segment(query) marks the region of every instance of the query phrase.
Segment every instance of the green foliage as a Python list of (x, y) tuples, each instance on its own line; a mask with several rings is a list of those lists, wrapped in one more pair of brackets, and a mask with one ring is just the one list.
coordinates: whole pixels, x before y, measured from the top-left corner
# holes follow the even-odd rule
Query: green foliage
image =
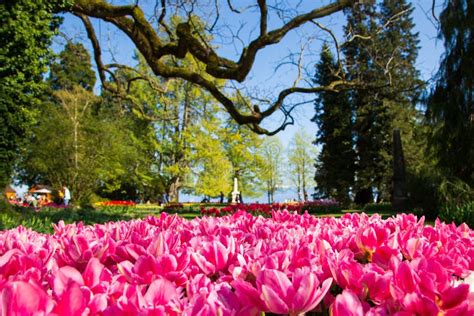
[(200, 124), (189, 129), (189, 135), (192, 135), (192, 157), (191, 161), (193, 173), (196, 175), (193, 193), (210, 197), (217, 197), (222, 193), (227, 197), (232, 190), (233, 179), (237, 178), (240, 192), (243, 197), (249, 197), (258, 196), (262, 189), (261, 174), (264, 160), (260, 151), (263, 139), (245, 126), (240, 126), (232, 120), (215, 106), (208, 107), (207, 111), (212, 114), (201, 119)]
[[(352, 119), (353, 115), (349, 101), (349, 97), (347, 92), (323, 92), (318, 95), (315, 105), (315, 109), (316, 113), (312, 120), (318, 125), (318, 131), (316, 137), (315, 144), (323, 146), (316, 160), (316, 169), (315, 180), (317, 184), (316, 189), (316, 197), (321, 198), (333, 198), (344, 205), (349, 205), (350, 201), (349, 192), (354, 183), (355, 161), (355, 155), (353, 147), (353, 129)], [(321, 50), (320, 60), (316, 67), (316, 73), (314, 82), (320, 85), (326, 85), (335, 80), (339, 67), (326, 43)]]
[[(18, 168), (19, 178), (28, 184), (47, 184), (57, 189), (66, 184), (71, 191), (74, 203), (87, 205), (94, 201), (98, 192), (102, 194), (120, 190), (122, 194), (121, 198), (136, 198), (136, 188), (132, 185), (142, 170), (139, 166), (144, 166), (143, 160), (147, 155), (141, 141), (137, 141), (134, 130), (144, 133), (148, 130), (140, 126), (128, 116), (116, 114), (117, 107), (109, 103), (109, 99), (96, 97), (92, 92), (95, 80), (95, 73), (91, 67), (90, 56), (81, 44), (68, 43), (65, 48), (59, 55), (59, 59), (52, 67), (49, 79), (49, 90), (40, 109), (38, 123), (32, 129), (32, 134), (22, 153), (22, 158)], [(128, 185), (133, 193), (130, 197), (122, 192)]]
[(33, 128), (33, 135), (23, 153), (19, 169), (19, 177), (28, 184), (48, 184), (55, 188), (59, 188), (63, 185), (67, 185), (71, 191), (73, 200), (79, 204), (87, 204), (98, 187), (98, 183), (108, 183), (111, 178), (124, 174), (137, 155), (129, 137), (126, 122), (105, 117), (94, 113), (94, 108), (100, 100), (96, 97), (79, 86), (75, 86), (72, 91), (61, 90), (54, 93), (57, 103), (46, 102), (42, 109), (39, 124)]
[(474, 67), (474, 10), (473, 1), (461, 0), (445, 1), (445, 6), (440, 16), (441, 26), (438, 37), (444, 39), (445, 53), (442, 58), (440, 67), (438, 71), (436, 84), (428, 99), (427, 106), (427, 111), (430, 121), (433, 126), (430, 145), (436, 159), (436, 163), (443, 175), (447, 178), (457, 178), (474, 187), (474, 75), (473, 71)]
[(283, 147), (279, 139), (274, 137), (270, 137), (265, 139), (262, 145), (261, 150), (261, 156), (263, 159), (262, 163), (261, 172), (259, 173), (261, 181), (263, 182), (267, 192), (268, 199), (268, 203), (274, 203), (274, 195), (278, 188), (282, 184), (283, 172), (283, 163), (284, 159), (283, 154)]
[(470, 201), (460, 204), (449, 204), (442, 207), (439, 214), (439, 218), (444, 221), (449, 223), (452, 222), (456, 223), (458, 225), (465, 223), (472, 228), (474, 227), (474, 201)]
[(39, 98), (44, 88), (42, 77), (46, 70), (46, 66), (52, 55), (49, 47), (52, 36), (56, 34), (60, 19), (52, 15), (53, 9), (58, 5), (58, 1), (34, 0), (19, 0), (17, 1), (1, 1), (0, 6), (0, 38), (2, 42), (0, 49), (0, 168), (0, 187), (2, 188), (9, 183), (14, 164), (25, 135), (29, 130), (34, 117), (34, 109), (39, 103)]
[[(254, 197), (259, 196), (262, 191), (262, 171), (264, 167), (264, 159), (260, 151), (263, 143), (263, 138), (253, 132), (246, 126), (239, 125), (229, 118), (225, 124), (221, 129), (221, 135), (220, 140), (223, 146), (223, 150), (232, 167), (231, 172), (231, 178), (228, 184), (233, 184), (232, 177), (238, 178), (239, 190), (243, 197)], [(229, 191), (222, 192), (231, 192)]]
[(20, 225), (44, 233), (53, 233), (53, 228), (52, 223), (56, 224), (61, 220), (65, 222), (66, 224), (78, 222), (82, 222), (87, 225), (91, 225), (97, 223), (104, 223), (112, 221), (130, 220), (138, 216), (129, 212), (124, 212), (123, 208), (96, 210), (92, 208), (83, 208), (75, 209), (69, 208), (63, 209), (47, 208), (43, 208), (38, 212), (32, 209), (26, 208), (18, 208), (13, 212), (4, 212), (0, 213), (0, 229), (3, 230), (15, 228)]
[(50, 68), (49, 85), (54, 90), (72, 90), (77, 84), (88, 91), (92, 91), (96, 80), (96, 75), (92, 67), (89, 53), (81, 43), (68, 42), (65, 46), (64, 50), (59, 54), (59, 61), (52, 64)]
[(423, 168), (423, 169), (416, 173), (407, 173), (407, 192), (409, 192), (409, 205), (410, 209), (417, 209), (422, 213), (419, 215), (425, 215), (428, 219), (433, 220), (437, 217), (439, 210), (439, 204), (438, 191), (440, 180), (438, 176), (434, 174), (432, 170), (428, 170)]
[[(136, 68), (139, 73), (144, 74), (149, 80), (137, 80), (132, 83), (128, 97), (130, 101), (123, 104), (129, 112), (128, 116), (137, 124), (134, 133), (137, 141), (147, 153), (147, 159), (140, 164), (144, 167), (134, 183), (138, 190), (142, 191), (149, 196), (163, 195), (164, 200), (175, 201), (179, 200), (179, 190), (194, 187), (194, 180), (191, 171), (192, 167), (201, 163), (217, 175), (215, 167), (220, 157), (209, 157), (198, 162), (196, 152), (206, 152), (211, 149), (218, 149), (212, 142), (206, 142), (207, 135), (218, 135), (214, 131), (206, 132), (202, 127), (209, 126), (208, 122), (213, 116), (217, 116), (218, 110), (210, 95), (194, 85), (178, 79), (167, 82), (151, 79), (153, 75), (142, 56), (138, 55)], [(176, 63), (203, 72), (202, 66), (196, 59), (186, 58), (181, 60), (166, 59), (166, 63)], [(202, 185), (212, 190), (221, 190), (220, 183), (209, 183), (210, 178), (202, 181)], [(120, 76), (131, 77), (137, 74), (125, 72)], [(160, 191), (151, 192), (153, 188), (160, 187)], [(158, 87), (163, 87), (167, 92), (159, 91)], [(207, 150), (199, 146), (209, 146)], [(143, 189), (140, 185), (140, 180), (144, 184)]]
[(301, 213), (306, 211), (310, 214), (334, 214), (339, 213), (343, 210), (342, 209), (339, 203), (327, 204), (318, 204), (309, 202), (304, 204), (301, 209)]
[(201, 126), (194, 131), (193, 135), (195, 135), (194, 142), (195, 148), (193, 152), (193, 160), (195, 163), (194, 167), (196, 176), (196, 181), (194, 187), (194, 194), (199, 195), (211, 196), (218, 196), (222, 191), (225, 195), (232, 190), (232, 165), (223, 149), (223, 145), (219, 134), (221, 122), (216, 118), (209, 118), (202, 122)]
[(440, 184), (439, 191), (440, 196), (442, 200), (445, 204), (453, 204), (457, 205), (462, 204), (473, 199), (474, 199), (474, 189), (472, 188), (466, 183), (460, 179), (455, 179), (451, 180), (445, 180)]
[(391, 203), (390, 203), (384, 202), (386, 203), (369, 203), (365, 205), (364, 206), (362, 210), (363, 212), (368, 213), (389, 213), (393, 212), (393, 209)]

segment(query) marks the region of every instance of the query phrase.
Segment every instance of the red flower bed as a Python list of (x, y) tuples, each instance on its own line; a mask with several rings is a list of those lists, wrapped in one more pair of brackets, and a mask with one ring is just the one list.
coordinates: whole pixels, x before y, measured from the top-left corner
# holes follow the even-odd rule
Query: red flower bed
[(314, 200), (316, 201), (311, 201), (295, 203), (284, 203), (262, 204), (258, 203), (240, 204), (233, 204), (221, 208), (211, 207), (209, 208), (201, 207), (201, 215), (214, 216), (221, 216), (233, 214), (239, 211), (244, 211), (256, 215), (269, 215), (272, 211), (287, 210), (292, 212), (303, 213), (306, 211), (309, 213), (327, 213), (340, 211), (338, 203), (333, 200)]
[(94, 204), (97, 206), (105, 206), (114, 207), (118, 206), (127, 207), (133, 207), (137, 204), (136, 203), (132, 201), (116, 200), (112, 200), (110, 201), (98, 202)]

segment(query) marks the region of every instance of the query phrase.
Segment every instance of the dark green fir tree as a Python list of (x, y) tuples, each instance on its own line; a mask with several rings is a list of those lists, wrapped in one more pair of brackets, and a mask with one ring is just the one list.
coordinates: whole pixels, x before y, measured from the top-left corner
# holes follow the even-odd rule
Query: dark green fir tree
[[(350, 202), (350, 191), (354, 182), (354, 169), (355, 155), (353, 147), (352, 126), (352, 113), (347, 92), (331, 92), (327, 91), (319, 94), (315, 103), (315, 109), (316, 113), (312, 120), (318, 125), (318, 130), (315, 142), (316, 145), (321, 145), (322, 148), (316, 160), (316, 172), (315, 177), (316, 185), (316, 193), (318, 197), (330, 198), (334, 198), (342, 204), (347, 206)], [(335, 80), (341, 75), (341, 70), (327, 44), (324, 44), (321, 51), (320, 60), (316, 67), (316, 74), (313, 82), (320, 85), (326, 85)]]
[(411, 15), (414, 7), (405, 1), (382, 1), (378, 6), (361, 6), (348, 14), (348, 22), (345, 29), (348, 41), (343, 50), (348, 65), (347, 72), (350, 79), (372, 83), (376, 88), (352, 91), (350, 95), (350, 103), (355, 112), (355, 122), (354, 126), (356, 157), (356, 175), (355, 190), (358, 203), (369, 203), (376, 195), (378, 201), (389, 201), (392, 189), (392, 132), (395, 127), (401, 130), (403, 144), (414, 148), (405, 149), (407, 163), (418, 158), (418, 151), (412, 146), (417, 115), (415, 105), (422, 86), (418, 73), (414, 66), (418, 50), (418, 34), (413, 32), (414, 26)]
[(445, 53), (442, 59), (435, 86), (427, 101), (428, 116), (433, 126), (433, 130), (430, 144), (442, 175), (449, 180), (458, 179), (468, 184), (472, 188), (474, 184), (474, 55), (474, 2), (470, 0), (451, 0), (445, 2), (445, 6), (440, 16), (440, 24), (439, 37), (444, 39)]
[(75, 85), (79, 85), (86, 90), (93, 91), (94, 85), (96, 81), (96, 75), (92, 67), (90, 54), (83, 45), (84, 44), (78, 43), (68, 42), (65, 46), (63, 51), (60, 52), (58, 60), (51, 65), (49, 81), (50, 85), (53, 90), (72, 90)]

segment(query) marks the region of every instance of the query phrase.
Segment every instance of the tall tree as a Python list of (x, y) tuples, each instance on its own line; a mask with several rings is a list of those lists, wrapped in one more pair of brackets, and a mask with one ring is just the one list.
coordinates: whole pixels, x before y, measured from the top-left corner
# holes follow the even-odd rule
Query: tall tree
[(263, 160), (263, 165), (261, 168), (260, 176), (264, 184), (266, 191), (267, 191), (268, 203), (273, 203), (275, 193), (278, 189), (278, 187), (282, 184), (282, 180), (283, 172), (282, 167), (284, 158), (283, 155), (283, 148), (281, 143), (279, 139), (274, 137), (270, 137), (265, 139), (264, 143), (262, 144), (261, 153)]
[(122, 198), (135, 198), (136, 194), (122, 191), (124, 185), (128, 184), (135, 174), (145, 154), (132, 136), (133, 128), (128, 116), (119, 115), (120, 111), (115, 104), (104, 106), (107, 101), (92, 94), (95, 78), (88, 52), (79, 44), (68, 43), (63, 51), (59, 54), (58, 59), (51, 67), (50, 75), (47, 81), (49, 89), (45, 94), (44, 100), (38, 112), (37, 124), (32, 128), (32, 134), (23, 152), (18, 175), (28, 184), (45, 183), (57, 188), (65, 184), (72, 190), (74, 201), (86, 204), (97, 191), (102, 194), (121, 189)]
[(20, 0), (16, 1), (1, 1), (0, 6), (0, 38), (2, 42), (0, 49), (0, 191), (11, 181), (12, 173), (19, 149), (33, 121), (34, 115), (33, 109), (40, 103), (39, 99), (44, 88), (42, 77), (46, 70), (46, 64), (50, 61), (51, 53), (49, 47), (52, 36), (56, 34), (60, 19), (53, 15), (53, 9), (57, 8), (58, 2), (41, 0), (37, 1), (27, 0)]
[[(355, 112), (355, 123), (354, 127), (356, 146), (356, 176), (355, 189), (360, 202), (370, 202), (375, 194), (378, 200), (389, 200), (391, 192), (392, 164), (391, 150), (392, 146), (392, 129), (397, 128), (401, 129), (403, 144), (411, 144), (409, 136), (413, 134), (413, 127), (416, 122), (415, 107), (416, 101), (422, 87), (418, 72), (414, 66), (416, 60), (418, 48), (418, 34), (413, 32), (413, 22), (411, 16), (413, 6), (405, 1), (387, 1), (380, 2), (378, 7), (360, 5), (359, 10), (352, 11), (348, 17), (348, 23), (345, 30), (349, 41), (343, 49), (347, 60), (349, 77), (372, 82), (382, 86), (388, 81), (389, 85), (384, 88), (373, 91), (365, 90), (356, 90), (350, 94), (350, 100)], [(407, 165), (411, 158), (407, 156)], [(354, 36), (360, 33), (364, 36)]]
[[(316, 172), (315, 176), (316, 186), (316, 195), (320, 197), (333, 198), (344, 205), (348, 205), (350, 201), (349, 193), (354, 184), (355, 160), (355, 155), (353, 147), (353, 114), (347, 92), (323, 92), (318, 95), (315, 105), (315, 109), (316, 113), (312, 120), (318, 125), (318, 131), (314, 143), (323, 146), (316, 160)], [(314, 80), (315, 84), (324, 85), (342, 75), (340, 65), (335, 61), (328, 45), (326, 43), (322, 46), (320, 60), (316, 67), (316, 74)]]
[(232, 189), (232, 181), (233, 171), (232, 164), (228, 158), (226, 152), (223, 147), (221, 131), (222, 127), (222, 122), (217, 116), (207, 116), (201, 122), (201, 126), (192, 126), (192, 133), (194, 140), (192, 145), (193, 149), (192, 167), (194, 175), (194, 183), (192, 192), (196, 195), (203, 195), (207, 197), (214, 197), (224, 193), (226, 196)]
[[(217, 110), (215, 103), (207, 92), (195, 85), (180, 79), (168, 81), (165, 89), (161, 89), (161, 83), (153, 77), (151, 71), (142, 56), (137, 54), (138, 64), (134, 71), (126, 71), (128, 77), (122, 76), (123, 80), (130, 78), (136, 78), (138, 73), (148, 80), (136, 80), (131, 83), (127, 103), (128, 109), (136, 116), (135, 120), (140, 120), (155, 132), (147, 135), (153, 138), (155, 145), (156, 169), (161, 176), (165, 190), (164, 199), (171, 201), (179, 201), (179, 191), (190, 185), (189, 181), (192, 162), (192, 152), (197, 131), (205, 119), (216, 114)], [(189, 69), (198, 69), (199, 65), (191, 58), (176, 60), (171, 58), (166, 62), (176, 64), (186, 64)]]
[(446, 178), (457, 178), (474, 187), (474, 75), (473, 71), (474, 67), (474, 2), (467, 0), (454, 0), (445, 2), (445, 6), (440, 16), (440, 23), (439, 38), (444, 39), (445, 52), (438, 71), (436, 84), (427, 102), (429, 118), (434, 125), (432, 136), (431, 147), (437, 158), (437, 164)]
[(239, 189), (241, 198), (248, 197), (256, 197), (260, 195), (262, 191), (262, 183), (260, 176), (263, 160), (260, 150), (263, 141), (262, 137), (252, 132), (248, 127), (239, 125), (229, 118), (225, 123), (221, 131), (221, 141), (227, 157), (231, 163), (233, 178), (237, 178), (239, 185)]
[(290, 178), (296, 186), (299, 201), (300, 200), (307, 200), (309, 196), (307, 190), (313, 183), (313, 176), (315, 173), (314, 163), (316, 155), (317, 155), (315, 147), (311, 144), (310, 137), (303, 131), (298, 131), (292, 138), (287, 150), (288, 152), (288, 165), (291, 176)]

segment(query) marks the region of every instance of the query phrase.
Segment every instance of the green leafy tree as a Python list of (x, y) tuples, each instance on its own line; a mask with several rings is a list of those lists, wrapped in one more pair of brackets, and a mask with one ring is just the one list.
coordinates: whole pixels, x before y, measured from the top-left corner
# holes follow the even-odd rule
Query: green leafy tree
[(463, 181), (473, 188), (474, 184), (474, 76), (473, 72), (474, 66), (474, 5), (472, 1), (460, 0), (445, 1), (445, 6), (440, 15), (440, 23), (439, 38), (444, 39), (445, 52), (438, 71), (436, 84), (428, 99), (427, 105), (428, 111), (428, 117), (433, 128), (430, 147), (436, 158), (438, 167), (444, 177), (453, 180), (457, 178)]
[[(316, 160), (316, 172), (315, 177), (316, 185), (316, 195), (319, 197), (330, 198), (334, 198), (344, 205), (348, 205), (350, 201), (349, 193), (354, 184), (355, 162), (355, 158), (353, 136), (353, 113), (349, 100), (349, 96), (347, 92), (322, 92), (317, 98), (315, 105), (315, 109), (316, 113), (312, 121), (318, 125), (318, 129), (315, 144), (323, 146)], [(327, 44), (322, 45), (320, 60), (316, 67), (315, 83), (322, 85), (329, 83), (336, 77), (341, 70)]]
[(97, 115), (95, 109), (100, 101), (98, 97), (76, 85), (71, 91), (61, 90), (54, 93), (55, 102), (48, 102), (43, 104), (44, 110), (37, 124), (33, 129), (33, 137), (25, 148), (19, 170), (21, 179), (28, 184), (47, 184), (59, 189), (62, 185), (67, 185), (71, 191), (75, 202), (79, 204), (86, 204), (91, 202), (101, 183), (113, 184), (112, 179), (116, 179), (125, 174), (129, 174), (128, 169), (132, 167), (137, 159), (138, 153), (131, 140), (125, 122)]
[(311, 142), (309, 136), (303, 131), (298, 131), (293, 137), (287, 150), (288, 154), (288, 165), (290, 178), (296, 186), (299, 200), (308, 200), (308, 195), (307, 188), (313, 186), (313, 176), (315, 172), (314, 162), (317, 154), (316, 149)]
[(56, 34), (60, 19), (54, 16), (52, 12), (59, 4), (55, 1), (42, 1), (21, 0), (17, 1), (1, 1), (0, 6), (0, 37), (2, 41), (0, 48), (0, 186), (2, 190), (11, 180), (12, 172), (18, 153), (34, 119), (34, 110), (38, 104), (44, 88), (42, 77), (47, 69), (46, 65), (52, 56), (49, 47), (52, 36)]
[[(133, 126), (128, 117), (113, 112), (111, 104), (104, 105), (105, 100), (94, 95), (91, 91), (96, 78), (84, 76), (81, 74), (93, 74), (88, 53), (81, 45), (68, 43), (60, 54), (57, 62), (53, 64), (49, 79), (49, 90), (38, 113), (38, 122), (32, 129), (32, 135), (22, 155), (22, 162), (19, 167), (19, 174), (23, 180), (29, 184), (47, 183), (56, 188), (66, 184), (71, 190), (75, 201), (81, 203), (88, 203), (96, 193), (108, 193), (123, 187), (127, 180), (134, 175), (143, 152), (134, 139), (131, 131)], [(121, 198), (133, 196), (124, 194)]]
[(275, 137), (270, 137), (265, 139), (260, 149), (262, 158), (262, 163), (261, 170), (259, 173), (260, 178), (263, 183), (266, 190), (268, 199), (268, 203), (273, 203), (275, 193), (278, 189), (278, 187), (282, 184), (283, 172), (283, 147), (279, 139)]
[(198, 195), (204, 195), (208, 197), (215, 197), (223, 194), (228, 197), (232, 189), (233, 179), (237, 178), (240, 192), (242, 197), (254, 197), (260, 194), (262, 187), (260, 177), (262, 173), (263, 159), (261, 152), (262, 139), (250, 130), (233, 122), (214, 104), (207, 109), (212, 114), (202, 119), (200, 125), (193, 126), (189, 132), (192, 137), (191, 145), (193, 154), (191, 161), (191, 166), (194, 176), (194, 188), (192, 192)]
[[(240, 125), (231, 120), (227, 120), (226, 124), (221, 128), (221, 141), (223, 145), (223, 149), (232, 165), (232, 178), (237, 178), (240, 192), (242, 200), (245, 197), (256, 197), (260, 195), (262, 191), (263, 185), (261, 177), (261, 170), (264, 159), (259, 151), (263, 141), (261, 137), (253, 132), (245, 126)], [(231, 183), (233, 183), (231, 178)]]
[(221, 127), (222, 122), (215, 116), (209, 116), (201, 122), (201, 126), (195, 126), (193, 133), (194, 137), (193, 148), (193, 169), (195, 176), (195, 180), (193, 193), (197, 195), (203, 195), (207, 197), (214, 197), (224, 193), (226, 196), (232, 189), (232, 185), (233, 167), (231, 162), (228, 158), (227, 154), (224, 150), (221, 138)]
[[(188, 191), (192, 184), (191, 168), (193, 164), (192, 152), (195, 147), (196, 133), (204, 120), (216, 114), (217, 109), (213, 100), (207, 92), (197, 86), (183, 80), (171, 80), (165, 83), (157, 81), (152, 75), (142, 56), (138, 55), (137, 59), (139, 63), (136, 68), (137, 72), (148, 79), (135, 81), (131, 85), (128, 106), (132, 114), (155, 132), (142, 135), (150, 145), (154, 143), (155, 157), (153, 164), (154, 174), (153, 179), (158, 174), (163, 184), (165, 191), (163, 195), (165, 200), (172, 201), (178, 201), (180, 191), (184, 189)], [(198, 61), (191, 59), (175, 60), (170, 58), (169, 63), (186, 63), (187, 67), (199, 69), (201, 66)], [(128, 73), (133, 77), (137, 73)], [(164, 91), (159, 89), (165, 86)]]

